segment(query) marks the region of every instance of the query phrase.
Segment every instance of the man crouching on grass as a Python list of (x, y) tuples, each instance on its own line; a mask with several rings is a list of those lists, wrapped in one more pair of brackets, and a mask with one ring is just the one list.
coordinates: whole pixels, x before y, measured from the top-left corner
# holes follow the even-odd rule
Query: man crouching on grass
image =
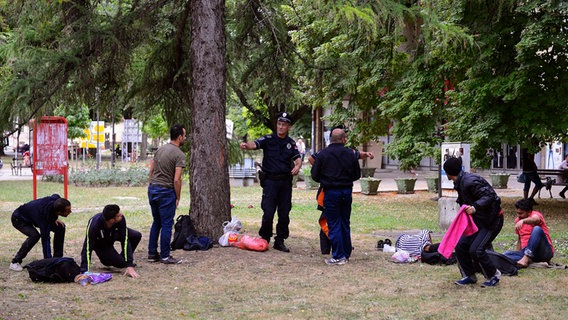
[[(133, 229), (127, 228), (126, 221), (120, 210), (119, 206), (115, 204), (105, 205), (103, 212), (97, 214), (90, 219), (87, 225), (87, 231), (81, 255), (81, 271), (82, 273), (90, 270), (91, 262), (91, 256), (93, 249), (103, 265), (121, 268), (126, 267), (125, 275), (135, 278), (139, 277), (138, 273), (134, 270), (133, 254), (142, 237), (141, 233)], [(121, 243), (122, 252), (119, 254), (114, 247), (116, 240)]]

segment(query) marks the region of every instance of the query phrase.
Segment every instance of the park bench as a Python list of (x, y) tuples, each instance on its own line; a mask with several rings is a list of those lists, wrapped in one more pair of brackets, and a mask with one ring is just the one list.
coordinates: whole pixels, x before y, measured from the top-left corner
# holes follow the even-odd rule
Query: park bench
[(29, 168), (33, 171), (33, 164), (31, 160), (32, 159), (28, 159), (27, 163), (21, 158), (17, 158), (13, 157), (11, 164), (11, 167), (12, 175), (22, 175), (22, 169), (25, 168)]
[[(537, 169), (537, 173), (543, 182), (545, 190), (549, 190), (550, 198), (553, 198), (551, 190), (552, 186), (567, 186), (568, 184), (568, 170), (556, 169)], [(560, 179), (560, 177), (564, 176), (564, 179)], [(539, 191), (539, 199), (540, 197), (540, 189)]]
[(229, 175), (231, 182), (231, 186), (252, 186), (256, 177), (256, 168), (243, 168), (233, 167), (229, 169)]
[(11, 169), (12, 175), (22, 175), (22, 162), (20, 159), (14, 158), (13, 157), (11, 164)]

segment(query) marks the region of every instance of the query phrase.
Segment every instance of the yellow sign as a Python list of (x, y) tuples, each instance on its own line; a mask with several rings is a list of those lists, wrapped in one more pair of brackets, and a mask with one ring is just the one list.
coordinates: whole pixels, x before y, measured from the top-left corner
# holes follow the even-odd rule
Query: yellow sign
[(105, 136), (104, 135), (104, 122), (102, 121), (97, 122), (92, 120), (90, 127), (84, 129), (86, 136), (85, 138), (81, 138), (79, 144), (79, 148), (97, 148), (97, 143), (98, 141), (100, 149), (104, 149)]

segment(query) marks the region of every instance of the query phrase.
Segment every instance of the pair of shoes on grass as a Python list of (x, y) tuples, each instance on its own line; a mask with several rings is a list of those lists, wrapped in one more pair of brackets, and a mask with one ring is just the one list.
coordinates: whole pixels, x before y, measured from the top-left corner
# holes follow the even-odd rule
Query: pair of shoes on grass
[(384, 246), (385, 245), (392, 246), (392, 242), (389, 238), (382, 240), (378, 240), (376, 248), (378, 249), (376, 250), (383, 250)]

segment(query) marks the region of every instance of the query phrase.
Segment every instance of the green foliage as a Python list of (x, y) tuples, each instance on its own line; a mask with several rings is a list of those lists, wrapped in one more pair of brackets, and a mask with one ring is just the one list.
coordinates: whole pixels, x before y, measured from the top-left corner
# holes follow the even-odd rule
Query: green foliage
[(60, 106), (54, 110), (54, 114), (57, 116), (65, 117), (67, 121), (68, 125), (68, 138), (71, 140), (78, 138), (85, 138), (87, 135), (84, 130), (90, 126), (91, 119), (89, 117), (89, 109), (85, 104), (78, 106)]
[[(306, 92), (306, 100), (314, 107), (334, 110), (326, 119), (331, 125), (344, 124), (350, 129), (348, 144), (354, 146), (373, 140), (386, 133), (389, 121), (376, 107), (380, 99), (380, 92), (388, 83), (393, 71), (391, 62), (400, 58), (400, 53), (392, 50), (396, 39), (395, 31), (400, 24), (405, 7), (392, 1), (356, 4), (323, 3), (319, 1), (303, 1), (301, 5), (292, 7), (285, 7), (289, 25), (293, 26), (291, 37), (307, 66), (300, 83)], [(344, 101), (348, 101), (347, 108), (343, 108)]]
[[(147, 115), (157, 114), (163, 111), (168, 123), (188, 122), (188, 108), (179, 107), (188, 105), (185, 97), (187, 82), (186, 42), (175, 41), (189, 38), (183, 35), (188, 29), (184, 19), (176, 19), (188, 9), (174, 0), (161, 2), (158, 6), (154, 1), (127, 2), (104, 1), (95, 3), (62, 1), (16, 2), (2, 3), (2, 9), (10, 13), (5, 21), (8, 32), (3, 33), (0, 42), (0, 60), (2, 67), (0, 74), (0, 128), (7, 129), (16, 118), (23, 124), (36, 115), (51, 115), (56, 105), (87, 105), (99, 111), (105, 119), (116, 112), (129, 118), (136, 117), (146, 121)], [(173, 53), (180, 59), (172, 59)]]
[(305, 95), (297, 80), (303, 76), (305, 70), (302, 62), (289, 38), (290, 29), (283, 13), (283, 5), (289, 1), (258, 2), (254, 1), (228, 1), (226, 12), (227, 44), (227, 78), (228, 88), (233, 92), (227, 96), (234, 96), (242, 107), (246, 109), (249, 114), (248, 118), (252, 122), (246, 127), (250, 129), (261, 126), (275, 131), (277, 114), (284, 111), (291, 113), (293, 118), (297, 119), (310, 110), (310, 106), (305, 102)]
[(142, 130), (152, 139), (168, 139), (169, 129), (168, 125), (162, 115), (157, 115), (150, 118), (146, 121)]
[[(451, 96), (456, 102), (448, 111), (447, 133), (453, 141), (468, 141), (472, 142), (473, 165), (485, 167), (489, 165), (488, 159), (484, 156), (486, 147), (499, 147), (503, 142), (520, 145), (534, 151), (538, 150), (543, 143), (555, 140), (565, 141), (568, 121), (564, 115), (568, 109), (565, 99), (561, 98), (568, 88), (566, 82), (566, 72), (562, 71), (568, 69), (568, 57), (565, 53), (568, 45), (568, 34), (562, 30), (568, 16), (567, 6), (559, 2), (539, 1), (522, 2), (500, 1), (479, 6), (466, 6), (462, 16), (462, 23), (470, 29), (471, 34), (475, 35), (478, 52), (467, 65), (464, 74), (468, 77), (456, 84), (456, 91)], [(488, 22), (480, 23), (484, 19)]]
[[(566, 2), (541, 0), (520, 2), (508, 0), (488, 1), (331, 1), (311, 0), (289, 1), (249, 1), (231, 0), (226, 2), (228, 118), (235, 120), (235, 133), (238, 139), (259, 137), (274, 128), (276, 113), (286, 110), (301, 121), (290, 134), (297, 136), (309, 136), (308, 113), (313, 107), (333, 110), (328, 120), (332, 124), (344, 123), (350, 128), (349, 145), (356, 146), (386, 134), (393, 119), (394, 142), (386, 152), (398, 159), (405, 170), (417, 166), (419, 157), (431, 154), (442, 139), (472, 143), (472, 166), (488, 167), (485, 149), (498, 147), (505, 142), (536, 150), (544, 143), (554, 140), (567, 141), (568, 118), (565, 94), (568, 90), (568, 33), (566, 29), (568, 10)], [(24, 124), (33, 116), (54, 114), (56, 106), (87, 106), (99, 110), (104, 119), (115, 112), (137, 118), (147, 123), (159, 113), (168, 127), (174, 123), (189, 123), (189, 63), (188, 59), (190, 2), (177, 0), (146, 1), (34, 1), (0, 1), (0, 130), (12, 130), (15, 121)], [(443, 91), (447, 80), (455, 90)], [(444, 138), (437, 135), (437, 128), (443, 128)]]
[(243, 162), (243, 153), (241, 149), (240, 148), (240, 141), (231, 139), (227, 141), (227, 149), (229, 164), (230, 165), (238, 164)]

